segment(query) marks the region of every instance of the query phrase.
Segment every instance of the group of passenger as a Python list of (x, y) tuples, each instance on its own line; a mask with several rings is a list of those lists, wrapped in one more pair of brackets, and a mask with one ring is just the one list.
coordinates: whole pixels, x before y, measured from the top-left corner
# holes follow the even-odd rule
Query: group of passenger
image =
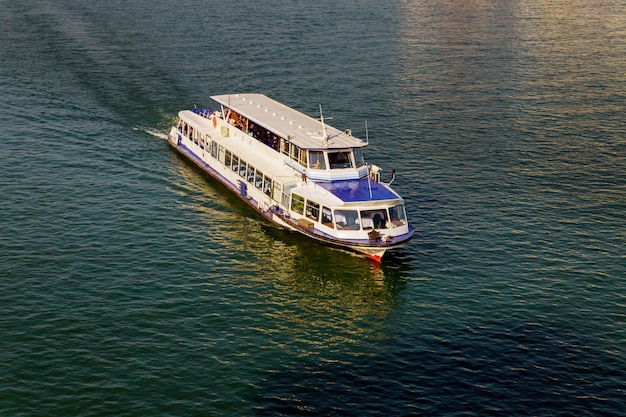
[(248, 119), (231, 110), (229, 116), (229, 124), (250, 135), (259, 141), (270, 147), (276, 151), (280, 151), (280, 138), (279, 136), (264, 128), (255, 124)]

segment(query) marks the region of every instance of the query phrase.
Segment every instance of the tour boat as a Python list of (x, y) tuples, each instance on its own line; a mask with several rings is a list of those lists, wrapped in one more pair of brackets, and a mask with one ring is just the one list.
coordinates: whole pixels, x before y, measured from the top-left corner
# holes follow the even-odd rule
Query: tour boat
[(342, 131), (326, 124), (320, 107), (320, 119), (313, 118), (261, 94), (227, 94), (210, 97), (219, 105), (217, 111), (206, 108), (179, 111), (177, 122), (168, 135), (169, 142), (174, 148), (228, 188), (271, 222), (323, 243), (357, 252), (379, 262), (386, 251), (403, 246), (413, 237), (414, 231), (406, 215), (404, 199), (387, 184), (381, 182), (379, 166), (366, 164), (362, 152), (368, 143), (352, 135), (350, 130)]

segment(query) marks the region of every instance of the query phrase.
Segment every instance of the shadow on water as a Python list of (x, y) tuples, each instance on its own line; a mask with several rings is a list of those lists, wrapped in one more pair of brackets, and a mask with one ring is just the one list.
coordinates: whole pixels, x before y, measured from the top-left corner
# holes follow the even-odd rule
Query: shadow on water
[(349, 416), (372, 415), (530, 415), (570, 416), (575, 415), (619, 415), (626, 407), (624, 396), (626, 376), (626, 363), (624, 359), (574, 335), (536, 325), (511, 322), (496, 323), (478, 328), (456, 328), (431, 331), (424, 335), (408, 334), (385, 340), (374, 355), (340, 355), (332, 361), (312, 361), (284, 367), (283, 371), (266, 374), (253, 406), (255, 415), (334, 415)]

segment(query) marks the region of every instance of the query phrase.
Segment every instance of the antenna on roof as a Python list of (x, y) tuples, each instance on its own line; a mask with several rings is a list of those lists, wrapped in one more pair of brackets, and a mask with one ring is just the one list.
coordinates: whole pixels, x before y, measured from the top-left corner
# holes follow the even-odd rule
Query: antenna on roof
[[(328, 137), (325, 126), (324, 121), (325, 120), (323, 116), (321, 103), (319, 106), (320, 110), (320, 120), (322, 124), (322, 136), (323, 144), (326, 145), (327, 145)], [(327, 119), (333, 119), (331, 118), (333, 117), (329, 118)]]
[(366, 143), (369, 144), (368, 127), (367, 120), (365, 120), (365, 125), (366, 139)]

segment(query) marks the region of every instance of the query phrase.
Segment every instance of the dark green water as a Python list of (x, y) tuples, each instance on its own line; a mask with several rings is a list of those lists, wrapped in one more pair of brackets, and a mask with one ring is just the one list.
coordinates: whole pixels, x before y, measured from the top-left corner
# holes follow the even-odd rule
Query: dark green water
[[(626, 18), (624, 1), (388, 1), (250, 2), (44, 1), (1, 2), (0, 28), (0, 416), (474, 415), (621, 415), (626, 409)], [(230, 92), (261, 92), (313, 116), (321, 103), (334, 126), (365, 136), (364, 121), (369, 127), (368, 161), (399, 172), (394, 187), (407, 199), (408, 215), (418, 231), (414, 242), (376, 267), (364, 259), (310, 242), (271, 226), (170, 149), (163, 138), (179, 109), (210, 104), (208, 96)]]

